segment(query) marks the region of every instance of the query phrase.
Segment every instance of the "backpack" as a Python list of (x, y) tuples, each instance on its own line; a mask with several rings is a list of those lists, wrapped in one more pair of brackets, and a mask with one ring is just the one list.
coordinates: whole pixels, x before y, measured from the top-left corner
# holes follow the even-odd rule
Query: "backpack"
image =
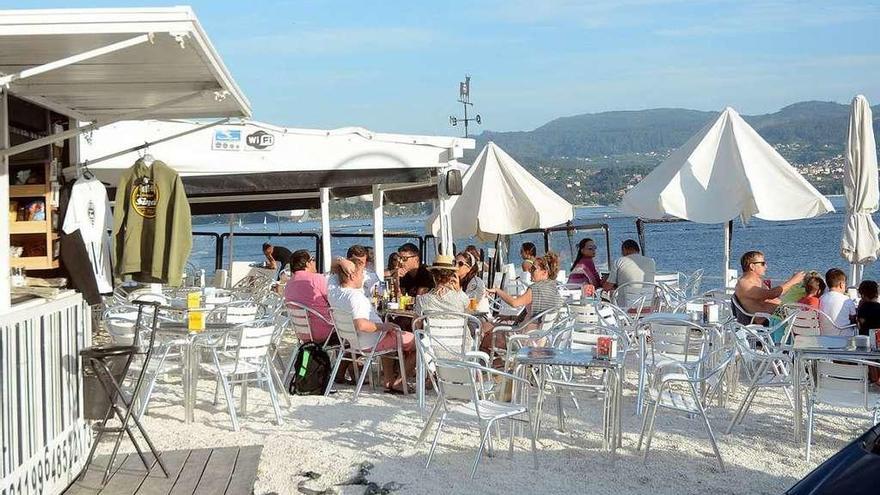
[(330, 357), (321, 346), (313, 342), (309, 342), (302, 345), (299, 350), (293, 368), (293, 375), (289, 384), (288, 390), (291, 395), (319, 395), (323, 394), (329, 381), (332, 368)]

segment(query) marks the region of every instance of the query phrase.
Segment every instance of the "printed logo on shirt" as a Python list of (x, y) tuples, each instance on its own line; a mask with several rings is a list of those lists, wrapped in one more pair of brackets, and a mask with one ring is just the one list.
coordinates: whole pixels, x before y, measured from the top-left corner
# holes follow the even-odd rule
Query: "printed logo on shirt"
[(95, 226), (96, 210), (94, 201), (90, 199), (87, 205), (87, 217), (89, 225), (93, 227)]
[(154, 219), (156, 215), (156, 209), (159, 199), (159, 191), (154, 182), (148, 177), (140, 177), (135, 180), (132, 188), (131, 197), (131, 203), (138, 214), (145, 218)]

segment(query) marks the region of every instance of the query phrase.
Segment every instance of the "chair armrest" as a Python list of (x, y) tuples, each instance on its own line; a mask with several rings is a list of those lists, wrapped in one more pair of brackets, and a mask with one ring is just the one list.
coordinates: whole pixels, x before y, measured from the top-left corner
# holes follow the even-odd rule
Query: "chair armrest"
[(769, 321), (772, 315), (768, 313), (764, 312), (755, 312), (752, 319), (757, 318), (764, 318), (768, 320)]
[(483, 361), (484, 365), (488, 366), (489, 361), (490, 363), (490, 358), (488, 354), (484, 352), (480, 351), (469, 351), (464, 354), (465, 358), (466, 357), (477, 359)]

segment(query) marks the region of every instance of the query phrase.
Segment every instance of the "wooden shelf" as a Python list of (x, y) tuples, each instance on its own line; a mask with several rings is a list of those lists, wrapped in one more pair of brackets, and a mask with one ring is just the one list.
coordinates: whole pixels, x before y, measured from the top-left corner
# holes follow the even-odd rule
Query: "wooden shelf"
[(47, 256), (36, 256), (34, 257), (10, 257), (10, 267), (22, 267), (28, 270), (35, 270), (54, 269), (60, 267), (57, 259), (54, 260)]
[(48, 225), (47, 221), (18, 221), (10, 223), (10, 234), (46, 234), (48, 229)]
[(44, 197), (48, 191), (47, 184), (33, 184), (31, 185), (11, 185), (9, 188), (9, 196), (13, 198), (22, 197)]

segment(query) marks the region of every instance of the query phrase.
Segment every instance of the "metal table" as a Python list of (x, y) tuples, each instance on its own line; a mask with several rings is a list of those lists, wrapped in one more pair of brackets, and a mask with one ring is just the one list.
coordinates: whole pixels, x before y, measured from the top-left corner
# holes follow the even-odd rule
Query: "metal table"
[[(189, 425), (193, 421), (197, 382), (200, 357), (196, 344), (197, 340), (214, 337), (219, 338), (237, 325), (230, 323), (207, 323), (205, 330), (190, 330), (186, 322), (162, 322), (157, 330), (157, 334), (172, 336), (179, 342), (175, 344), (180, 346), (182, 365), (182, 377), (184, 393), (184, 405), (185, 413), (184, 422)], [(243, 404), (245, 400), (243, 396), (242, 400)]]
[(800, 335), (795, 337), (791, 350), (793, 361), (792, 380), (794, 391), (794, 432), (795, 442), (802, 441), (803, 417), (803, 398), (802, 394), (805, 366), (808, 361), (841, 358), (858, 359), (874, 361), (880, 361), (880, 351), (870, 348), (849, 348), (849, 337), (827, 336), (810, 336)]
[(547, 367), (557, 366), (601, 369), (606, 372), (608, 389), (605, 394), (605, 402), (603, 420), (603, 430), (604, 446), (613, 453), (622, 442), (621, 413), (623, 354), (619, 352), (612, 359), (599, 359), (594, 356), (593, 345), (589, 349), (581, 350), (562, 350), (554, 349), (551, 355), (541, 354), (537, 355), (530, 353), (534, 349), (548, 349), (544, 348), (525, 347), (521, 348), (514, 357), (515, 373), (525, 374), (526, 367), (540, 367), (535, 419), (535, 431), (539, 433), (545, 390), (548, 379)]

